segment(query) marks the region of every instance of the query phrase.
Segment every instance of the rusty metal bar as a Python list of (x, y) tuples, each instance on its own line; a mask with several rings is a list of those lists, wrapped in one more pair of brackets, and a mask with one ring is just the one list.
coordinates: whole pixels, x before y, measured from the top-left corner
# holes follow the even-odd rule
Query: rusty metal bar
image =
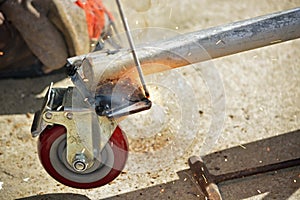
[(193, 175), (196, 179), (199, 186), (206, 197), (211, 200), (221, 200), (222, 198), (217, 184), (221, 182), (225, 182), (226, 181), (255, 175), (283, 169), (291, 167), (300, 166), (300, 158), (285, 161), (251, 168), (219, 175), (214, 175), (210, 173), (207, 167), (201, 158), (197, 156), (191, 156), (188, 161), (190, 168), (193, 173)]
[(188, 161), (190, 168), (193, 173), (193, 175), (201, 189), (201, 190), (206, 197), (210, 200), (222, 200), (222, 197), (219, 190), (217, 183), (215, 181), (215, 176), (211, 174), (210, 173), (206, 166), (201, 158), (202, 157), (195, 156), (191, 156)]
[(300, 165), (300, 158), (296, 158), (298, 159), (294, 159), (276, 163), (273, 163), (268, 165), (260, 166), (242, 170), (241, 171), (233, 172), (215, 176), (214, 178), (216, 183), (218, 183), (226, 181), (244, 177), (256, 175), (261, 173), (265, 173), (269, 172), (283, 169)]

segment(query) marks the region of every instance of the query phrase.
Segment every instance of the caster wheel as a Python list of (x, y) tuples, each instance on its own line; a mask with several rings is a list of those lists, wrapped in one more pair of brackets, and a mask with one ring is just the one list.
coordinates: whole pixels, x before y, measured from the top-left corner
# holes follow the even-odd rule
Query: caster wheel
[(102, 162), (95, 162), (92, 167), (83, 173), (76, 172), (68, 163), (66, 159), (66, 128), (60, 125), (54, 125), (53, 127), (45, 129), (40, 135), (38, 143), (38, 152), (41, 163), (47, 172), (56, 180), (65, 185), (76, 188), (85, 189), (93, 188), (102, 186), (112, 181), (120, 174), (126, 163), (128, 155), (128, 148), (127, 139), (119, 127), (117, 127), (101, 154)]

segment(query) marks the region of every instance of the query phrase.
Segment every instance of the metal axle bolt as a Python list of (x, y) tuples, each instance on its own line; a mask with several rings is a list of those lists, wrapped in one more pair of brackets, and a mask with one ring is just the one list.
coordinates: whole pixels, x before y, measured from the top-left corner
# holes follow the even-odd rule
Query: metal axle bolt
[(80, 154), (76, 154), (73, 162), (73, 167), (76, 171), (81, 172), (85, 171), (87, 169), (86, 156), (82, 153), (78, 153)]
[(74, 169), (77, 171), (84, 171), (86, 168), (86, 164), (84, 162), (80, 161), (75, 161), (73, 165), (74, 165)]

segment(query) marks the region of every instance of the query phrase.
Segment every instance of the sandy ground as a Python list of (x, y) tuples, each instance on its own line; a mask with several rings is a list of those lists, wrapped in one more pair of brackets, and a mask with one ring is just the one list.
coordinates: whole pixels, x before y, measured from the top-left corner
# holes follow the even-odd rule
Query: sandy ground
[[(180, 106), (185, 107), (179, 115), (171, 116), (186, 126), (190, 126), (184, 119), (186, 118), (196, 122), (192, 128), (187, 130), (187, 134), (191, 134), (190, 138), (180, 134), (180, 129), (173, 129), (171, 140), (173, 151), (168, 150), (169, 145), (164, 145), (157, 151), (153, 150), (151, 156), (135, 146), (139, 136), (129, 131), (128, 136), (131, 148), (128, 162), (122, 174), (111, 183), (100, 188), (85, 190), (72, 189), (53, 180), (44, 170), (38, 160), (36, 144), (36, 138), (31, 138), (30, 129), (34, 111), (39, 109), (45, 89), (52, 80), (56, 86), (66, 86), (72, 83), (62, 75), (56, 75), (39, 78), (16, 80), (11, 79), (1, 80), (0, 113), (0, 127), (2, 131), (0, 138), (0, 199), (24, 199), (28, 200), (53, 199), (160, 199), (204, 199), (188, 168), (187, 157), (194, 155), (202, 155), (212, 173), (220, 174), (290, 159), (300, 157), (300, 132), (294, 132), (300, 128), (300, 65), (300, 39), (218, 59), (176, 71), (175, 76), (183, 77), (193, 92), (194, 102), (190, 99), (178, 102)], [(138, 5), (131, 0), (124, 5), (132, 29), (155, 27), (163, 28), (167, 32), (177, 32), (177, 34), (210, 27), (300, 6), (300, 0), (282, 1), (263, 1), (255, 0), (242, 2), (237, 0), (227, 1), (190, 0), (186, 1), (154, 0)], [(286, 199), (295, 200), (300, 198), (300, 167), (291, 168), (218, 184), (224, 199)], [(110, 2), (106, 3), (115, 14), (117, 8)], [(197, 113), (192, 119), (185, 112)], [(189, 95), (188, 91), (183, 91), (183, 95)]]

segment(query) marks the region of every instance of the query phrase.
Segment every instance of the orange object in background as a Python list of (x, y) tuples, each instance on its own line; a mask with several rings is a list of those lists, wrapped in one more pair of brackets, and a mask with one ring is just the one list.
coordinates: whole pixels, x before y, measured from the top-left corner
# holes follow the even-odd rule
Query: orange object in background
[(107, 10), (103, 4), (102, 0), (77, 0), (75, 3), (85, 11), (86, 15), (86, 19), (88, 27), (89, 36), (91, 40), (98, 40), (105, 26), (106, 18), (105, 20), (106, 14), (109, 19), (109, 20), (113, 20), (113, 17), (111, 13)]

